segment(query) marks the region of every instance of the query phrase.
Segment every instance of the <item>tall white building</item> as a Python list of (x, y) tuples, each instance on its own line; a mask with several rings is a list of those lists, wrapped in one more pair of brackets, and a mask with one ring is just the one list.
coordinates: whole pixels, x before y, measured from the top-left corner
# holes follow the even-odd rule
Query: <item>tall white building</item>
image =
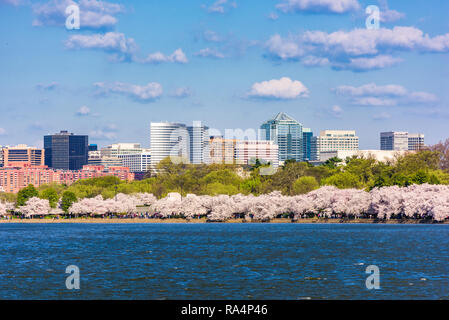
[(418, 134), (411, 134), (407, 132), (381, 132), (380, 135), (380, 140), (381, 150), (409, 151), (414, 151), (422, 149), (424, 145), (424, 134), (416, 133)]
[(320, 132), (320, 135), (311, 139), (311, 158), (314, 160), (320, 160), (320, 153), (323, 151), (351, 151), (359, 149), (359, 139), (354, 130), (325, 130)]
[(192, 126), (187, 126), (184, 124), (178, 123), (160, 122), (158, 123), (152, 122), (150, 131), (151, 139), (151, 166), (154, 170), (160, 161), (168, 157), (174, 157), (171, 159), (182, 159), (183, 162), (195, 164), (209, 163), (208, 140), (208, 127), (202, 125), (200, 121), (194, 121)]
[(188, 151), (189, 147), (188, 138), (189, 135), (185, 124), (166, 122), (152, 122), (150, 126), (151, 152), (152, 152), (151, 161), (151, 165), (152, 169), (156, 169), (158, 163), (162, 160), (168, 157), (182, 157), (184, 160), (189, 159), (189, 155)]
[(203, 126), (200, 121), (194, 121), (192, 126), (187, 127), (188, 132), (190, 141), (189, 140), (189, 145), (188, 150), (190, 163), (194, 164), (209, 163), (208, 140), (209, 140), (208, 133), (208, 127)]

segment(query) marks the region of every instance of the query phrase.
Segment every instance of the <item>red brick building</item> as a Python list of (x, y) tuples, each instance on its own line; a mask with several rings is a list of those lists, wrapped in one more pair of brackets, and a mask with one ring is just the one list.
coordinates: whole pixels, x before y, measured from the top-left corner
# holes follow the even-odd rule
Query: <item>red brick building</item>
[(73, 171), (65, 170), (57, 170), (51, 169), (46, 166), (33, 166), (26, 164), (20, 165), (22, 166), (6, 167), (0, 168), (0, 192), (16, 193), (21, 189), (31, 184), (38, 188), (40, 185), (53, 183), (70, 185), (78, 180), (108, 176), (115, 176), (122, 180), (129, 181), (134, 181), (134, 174), (129, 171), (129, 168), (125, 167), (110, 167), (106, 170), (103, 166), (93, 166), (85, 165), (82, 170)]

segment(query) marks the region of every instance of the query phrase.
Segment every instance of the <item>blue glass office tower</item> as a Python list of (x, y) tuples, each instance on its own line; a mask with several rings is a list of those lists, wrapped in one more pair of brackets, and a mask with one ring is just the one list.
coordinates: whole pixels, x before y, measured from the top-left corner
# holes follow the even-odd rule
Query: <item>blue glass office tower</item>
[(282, 162), (291, 159), (298, 161), (304, 161), (303, 140), (303, 126), (299, 122), (282, 112), (273, 119), (262, 124), (261, 128), (264, 133), (266, 140), (270, 140), (277, 144), (279, 149), (279, 161)]
[(66, 131), (61, 131), (60, 133), (44, 136), (45, 163), (48, 167), (56, 169), (71, 170), (80, 170), (84, 165), (88, 164), (88, 135), (75, 135)]
[(311, 145), (313, 134), (312, 130), (309, 128), (303, 128), (303, 161), (308, 161), (313, 160), (311, 154), (312, 154), (311, 150), (312, 151)]

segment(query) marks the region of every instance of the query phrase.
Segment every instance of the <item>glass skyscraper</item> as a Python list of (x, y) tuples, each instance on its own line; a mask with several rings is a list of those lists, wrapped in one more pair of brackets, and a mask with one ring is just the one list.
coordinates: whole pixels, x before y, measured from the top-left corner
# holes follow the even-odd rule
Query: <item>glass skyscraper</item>
[(75, 135), (66, 131), (61, 131), (60, 133), (44, 136), (45, 163), (49, 168), (68, 170), (80, 170), (84, 165), (88, 164), (88, 135)]
[(313, 133), (311, 129), (309, 128), (303, 128), (303, 159), (304, 161), (308, 161), (312, 160), (312, 149), (311, 145), (313, 136)]
[(279, 161), (282, 162), (291, 159), (298, 161), (304, 161), (303, 126), (296, 120), (282, 112), (280, 112), (275, 118), (262, 124), (261, 129), (263, 130), (265, 139), (270, 140), (277, 144), (279, 149)]

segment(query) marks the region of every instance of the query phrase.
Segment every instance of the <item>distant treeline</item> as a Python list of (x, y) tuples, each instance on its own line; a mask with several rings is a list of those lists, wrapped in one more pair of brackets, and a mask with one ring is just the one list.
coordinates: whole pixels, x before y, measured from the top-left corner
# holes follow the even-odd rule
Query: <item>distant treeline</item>
[(119, 194), (151, 193), (159, 199), (164, 197), (169, 193), (176, 192), (184, 196), (188, 194), (205, 195), (217, 195), (221, 194), (232, 195), (240, 194), (247, 195), (251, 194), (256, 195), (268, 194), (274, 191), (280, 191), (282, 195), (291, 196), (304, 194), (324, 186), (334, 186), (340, 189), (354, 188), (369, 191), (376, 187), (393, 186), (406, 187), (415, 184), (438, 184), (449, 185), (449, 176), (446, 151), (433, 149), (399, 156), (393, 161), (383, 163), (371, 158), (351, 158), (345, 159), (346, 164), (342, 165), (342, 159), (333, 158), (318, 166), (314, 166), (306, 162), (297, 162), (289, 160), (272, 175), (260, 175), (260, 170), (264, 166), (257, 161), (254, 166), (245, 166), (222, 164), (205, 165), (179, 164), (172, 163), (169, 158), (159, 162), (157, 175), (148, 173), (145, 179), (138, 181), (126, 182), (114, 177), (105, 177), (81, 180), (69, 186), (53, 184), (40, 186), (36, 189), (30, 186), (22, 190), (17, 194), (0, 193), (0, 201), (14, 203), (18, 206), (23, 206), (30, 197), (38, 197), (42, 199), (48, 199), (52, 207), (56, 207), (59, 201), (66, 201), (67, 205), (79, 199), (86, 198), (92, 198), (100, 195), (105, 199), (110, 199)]

